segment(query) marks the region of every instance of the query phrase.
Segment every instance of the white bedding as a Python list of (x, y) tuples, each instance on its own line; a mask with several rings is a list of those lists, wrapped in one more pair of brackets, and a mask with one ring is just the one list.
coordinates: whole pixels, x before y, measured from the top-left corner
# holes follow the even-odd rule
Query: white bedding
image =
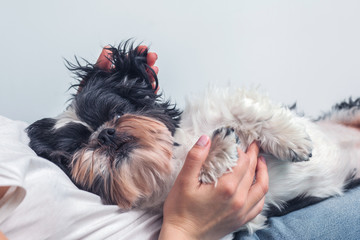
[(98, 196), (78, 189), (56, 165), (36, 155), (27, 145), (29, 140), (24, 130), (27, 126), (25, 122), (14, 121), (0, 116), (0, 186), (12, 186), (0, 201), (0, 230), (11, 240), (22, 239), (120, 239), (157, 239), (161, 224), (161, 216), (148, 214), (141, 211), (122, 212), (117, 206), (103, 205)]

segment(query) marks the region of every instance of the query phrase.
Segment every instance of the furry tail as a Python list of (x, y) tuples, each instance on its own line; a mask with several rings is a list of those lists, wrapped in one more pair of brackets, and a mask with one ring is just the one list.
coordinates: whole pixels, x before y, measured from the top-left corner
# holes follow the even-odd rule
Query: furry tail
[(360, 98), (355, 99), (357, 100), (352, 100), (352, 98), (351, 97), (348, 101), (344, 101), (340, 103), (335, 105), (332, 109), (332, 111), (321, 118), (321, 120), (326, 120), (342, 124), (347, 126), (354, 127), (360, 129)]

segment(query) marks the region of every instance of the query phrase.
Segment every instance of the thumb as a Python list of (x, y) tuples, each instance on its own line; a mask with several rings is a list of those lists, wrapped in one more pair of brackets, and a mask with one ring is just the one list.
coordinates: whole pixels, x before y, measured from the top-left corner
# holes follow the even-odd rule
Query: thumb
[(100, 54), (100, 55), (96, 63), (96, 66), (103, 70), (107, 71), (110, 70), (112, 63), (111, 61), (112, 57), (112, 51), (110, 50), (111, 46), (107, 45), (108, 46), (105, 46)]
[(184, 177), (185, 179), (189, 179), (198, 178), (202, 166), (208, 155), (210, 147), (210, 140), (208, 136), (206, 135), (202, 135), (197, 142), (189, 152), (186, 158), (185, 162), (181, 171), (179, 174), (179, 177)]

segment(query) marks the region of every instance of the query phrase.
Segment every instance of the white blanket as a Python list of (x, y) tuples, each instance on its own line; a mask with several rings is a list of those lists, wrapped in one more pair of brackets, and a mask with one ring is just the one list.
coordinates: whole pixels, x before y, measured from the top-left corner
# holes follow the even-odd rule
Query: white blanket
[(85, 191), (79, 190), (57, 166), (49, 161), (39, 157), (28, 147), (28, 138), (24, 130), (27, 126), (25, 122), (14, 121), (0, 116), (0, 186), (12, 186), (0, 201), (0, 229), (10, 240), (23, 239), (129, 239), (157, 239), (161, 224), (161, 215), (151, 215), (141, 211), (134, 211), (124, 212), (116, 206), (102, 204), (98, 196)]

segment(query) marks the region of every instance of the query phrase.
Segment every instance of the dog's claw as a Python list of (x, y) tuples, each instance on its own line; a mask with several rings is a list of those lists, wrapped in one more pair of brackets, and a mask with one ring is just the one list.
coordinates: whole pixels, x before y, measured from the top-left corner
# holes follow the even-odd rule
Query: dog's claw
[(310, 153), (306, 155), (300, 156), (297, 154), (292, 150), (291, 149), (291, 154), (292, 156), (291, 161), (294, 162), (298, 162), (309, 161), (312, 156), (312, 153)]

